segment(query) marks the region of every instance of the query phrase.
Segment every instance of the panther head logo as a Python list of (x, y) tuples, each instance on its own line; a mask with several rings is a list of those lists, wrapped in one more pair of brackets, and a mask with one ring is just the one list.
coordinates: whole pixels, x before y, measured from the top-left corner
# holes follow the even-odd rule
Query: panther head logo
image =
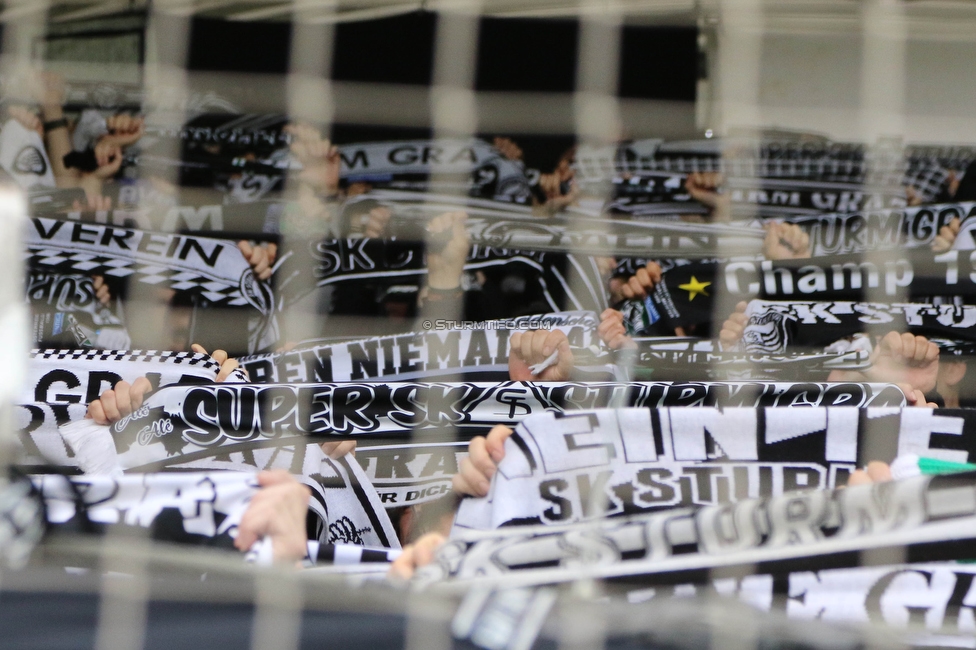
[(786, 324), (788, 319), (785, 315), (773, 310), (751, 318), (743, 333), (743, 343), (746, 351), (768, 354), (782, 353), (786, 350), (789, 340)]
[(40, 176), (44, 175), (47, 170), (47, 164), (42, 153), (34, 146), (28, 145), (21, 149), (16, 156), (12, 167), (18, 172), (24, 174), (34, 174)]

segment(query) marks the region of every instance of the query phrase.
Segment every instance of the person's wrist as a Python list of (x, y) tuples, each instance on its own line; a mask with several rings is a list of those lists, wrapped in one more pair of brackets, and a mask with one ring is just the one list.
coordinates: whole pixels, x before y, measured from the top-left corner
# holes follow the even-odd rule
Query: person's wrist
[(64, 118), (63, 107), (59, 104), (42, 104), (40, 108), (42, 119), (46, 122)]
[(67, 120), (63, 117), (55, 119), (47, 120), (42, 123), (44, 133), (47, 133), (59, 129), (68, 127)]
[(429, 273), (427, 286), (429, 291), (437, 291), (441, 292), (460, 291), (460, 273), (454, 274), (443, 274), (435, 272)]

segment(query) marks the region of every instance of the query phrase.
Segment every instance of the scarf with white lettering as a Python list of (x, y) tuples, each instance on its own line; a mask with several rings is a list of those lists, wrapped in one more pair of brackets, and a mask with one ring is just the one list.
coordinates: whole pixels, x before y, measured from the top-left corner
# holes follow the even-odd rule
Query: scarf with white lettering
[[(388, 508), (434, 500), (451, 490), (451, 478), (468, 452), (466, 439), (477, 432), (476, 422), (483, 423), (485, 434), (494, 423), (513, 427), (530, 415), (546, 411), (554, 413), (605, 407), (613, 405), (650, 408), (716, 406), (722, 407), (813, 406), (903, 406), (904, 394), (891, 385), (846, 384), (714, 382), (602, 384), (554, 383), (527, 384), (510, 382), (491, 386), (452, 385), (452, 389), (463, 396), (452, 400), (449, 391), (437, 384), (418, 388), (407, 384), (390, 386), (390, 401), (419, 411), (413, 430), (418, 433), (436, 431), (437, 421), (450, 422), (459, 442), (392, 442), (369, 436), (359, 437), (356, 457)], [(373, 403), (383, 404), (380, 387), (373, 386), (376, 396)]]
[[(197, 384), (213, 382), (220, 367), (209, 355), (186, 352), (74, 350), (46, 350), (31, 350), (26, 379), (15, 410), (19, 465), (51, 465), (59, 467), (75, 467), (78, 463), (72, 450), (59, 433), (58, 427), (84, 418), (88, 403), (122, 380), (132, 383), (139, 377), (147, 377), (154, 388), (176, 384)], [(239, 368), (228, 377), (227, 382), (243, 382), (248, 380)]]
[(201, 296), (216, 306), (251, 306), (265, 314), (271, 310), (273, 302), (269, 287), (255, 279), (249, 265), (240, 253), (234, 241), (184, 235), (155, 233), (117, 227), (32, 217), (27, 234), (26, 259), (30, 267), (50, 272), (102, 275), (114, 278), (133, 278), (145, 284), (165, 287)]
[(636, 352), (624, 351), (615, 354), (619, 364), (631, 367), (631, 377), (646, 380), (663, 379), (689, 381), (713, 380), (718, 381), (768, 380), (808, 382), (822, 380), (831, 370), (860, 370), (870, 367), (870, 350), (853, 348), (839, 350), (831, 349), (822, 351), (797, 349), (770, 352), (754, 350), (722, 351), (717, 341), (687, 337), (649, 337), (634, 339), (637, 346)]
[[(827, 212), (842, 213), (905, 208), (904, 188), (898, 187), (885, 191), (873, 191), (859, 183), (845, 183), (789, 179), (757, 178), (727, 178), (723, 184), (723, 192), (728, 195), (732, 216), (796, 217)], [(680, 190), (670, 191), (657, 189), (662, 183), (660, 174), (614, 178), (612, 197), (603, 208), (606, 212), (627, 214), (637, 218), (679, 214), (704, 214), (708, 209), (693, 199), (685, 189), (683, 176), (667, 175), (663, 183), (673, 185), (677, 177), (681, 182)]]
[(272, 345), (277, 339), (277, 324), (274, 311), (274, 298), (269, 282), (258, 281), (234, 241), (186, 235), (153, 233), (139, 230), (34, 217), (28, 227), (25, 258), (30, 268), (52, 273), (81, 273), (118, 278), (132, 278), (141, 283), (168, 288), (199, 298), (214, 306), (253, 308), (256, 312), (249, 322), (249, 349), (255, 351)]
[[(929, 247), (935, 239), (941, 227), (946, 225), (954, 218), (959, 219), (963, 230), (968, 233), (974, 221), (972, 217), (976, 212), (976, 203), (972, 202), (945, 203), (890, 209), (858, 209), (845, 214), (837, 212), (828, 214), (789, 217), (785, 221), (801, 226), (810, 236), (811, 255), (815, 257), (851, 253), (863, 253), (881, 249), (893, 249)], [(976, 246), (969, 234), (957, 238), (954, 248), (958, 250), (970, 250)]]
[[(116, 476), (91, 476), (71, 477), (55, 475), (36, 476), (32, 479), (45, 503), (49, 525), (56, 530), (63, 527), (82, 532), (101, 532), (115, 525), (149, 528), (155, 540), (230, 548), (243, 515), (258, 487), (253, 473), (222, 472), (186, 472)], [(308, 509), (315, 517), (314, 529), (320, 542), (400, 548), (389, 519), (368, 483), (364, 483), (356, 465), (347, 461), (322, 458), (313, 471), (297, 478), (312, 490)]]
[[(902, 406), (905, 398), (898, 388), (886, 384), (692, 383), (484, 383), (395, 383), (312, 384), (305, 386), (220, 386), (220, 390), (199, 391), (190, 386), (172, 386), (148, 397), (148, 416), (127, 423), (117, 437), (136, 437), (135, 451), (118, 459), (120, 468), (158, 469), (220, 458), (237, 469), (283, 467), (294, 470), (294, 463), (301, 463), (302, 445), (335, 437), (356, 437), (360, 444), (356, 458), (381, 494), (384, 503), (401, 504), (445, 492), (471, 437), (485, 434), (496, 424), (512, 426), (531, 414), (605, 407), (615, 404), (648, 408), (671, 406)], [(21, 464), (46, 464), (70, 468), (82, 463), (58, 432), (58, 425), (81, 419), (85, 411), (84, 405), (35, 403), (17, 406)], [(207, 445), (190, 443), (185, 433), (215, 427), (233, 435), (220, 435)], [(422, 434), (426, 437), (448, 435), (453, 442), (405, 442), (401, 439)], [(205, 402), (214, 396), (215, 418), (210, 418)], [(242, 427), (240, 417), (250, 417), (249, 428)], [(152, 421), (144, 436), (142, 420)], [(223, 427), (238, 422), (234, 432)]]
[[(284, 352), (242, 357), (238, 360), (255, 383), (338, 382), (369, 380), (398, 381), (462, 376), (466, 379), (503, 381), (508, 378), (509, 339), (512, 333), (532, 329), (558, 329), (566, 334), (570, 345), (579, 348), (602, 345), (595, 330), (600, 321), (595, 313), (588, 311), (571, 311), (476, 323), (456, 323), (448, 321), (424, 321), (421, 325), (425, 331), (302, 348)], [(613, 375), (613, 370), (604, 359), (583, 371)]]
[(91, 276), (84, 275), (65, 275), (30, 269), (26, 275), (26, 296), (31, 309), (31, 342), (42, 347), (96, 347), (106, 349), (128, 349), (131, 345), (131, 340), (123, 322), (112, 309), (98, 301)]
[(676, 328), (724, 321), (728, 314), (714, 313), (716, 296), (723, 292), (738, 301), (759, 298), (774, 300), (802, 299), (816, 297), (819, 301), (842, 300), (862, 301), (881, 296), (891, 299), (899, 298), (921, 303), (939, 296), (976, 297), (976, 267), (967, 255), (954, 251), (936, 254), (922, 248), (887, 256), (882, 260), (866, 259), (860, 254), (777, 261), (741, 259), (725, 262), (693, 262), (675, 266), (665, 272), (648, 297), (642, 300), (625, 300), (616, 307), (624, 313), (629, 334), (643, 336), (672, 332)]
[(439, 140), (385, 142), (343, 145), (340, 149), (341, 164), (340, 179), (345, 184), (364, 182), (374, 187), (422, 192), (461, 193), (469, 196), (516, 204), (531, 204), (531, 181), (522, 162), (508, 159), (486, 142), (474, 139), (466, 140), (438, 139)]
[(458, 531), (437, 551), (434, 563), (420, 569), (415, 578), (417, 588), (438, 583), (448, 589), (501, 586), (514, 587), (557, 583), (590, 578), (639, 580), (647, 585), (700, 581), (710, 571), (718, 569), (747, 573), (784, 573), (808, 569), (813, 564), (822, 568), (885, 564), (890, 555), (882, 551), (895, 549), (911, 562), (970, 558), (976, 535), (976, 504), (971, 495), (976, 486), (976, 472), (943, 476), (920, 476), (884, 484), (787, 493), (777, 496), (696, 508), (690, 507), (561, 526), (519, 526), (490, 531)]
[(966, 410), (823, 407), (799, 408), (673, 408), (650, 409), (608, 409), (560, 414), (546, 413), (525, 417), (505, 444), (505, 456), (499, 465), (487, 497), (463, 501), (454, 525), (459, 528), (492, 529), (516, 523), (560, 524), (692, 504), (717, 504), (779, 494), (793, 489), (832, 488), (846, 484), (849, 473), (869, 460), (886, 459), (909, 453), (946, 459), (967, 459), (972, 454), (976, 415)]
[[(188, 384), (213, 383), (221, 366), (208, 354), (146, 350), (77, 350), (35, 349), (30, 352), (27, 375), (19, 399), (19, 403), (43, 402), (51, 404), (88, 404), (120, 381), (131, 383), (140, 377), (147, 377), (154, 388), (176, 384)], [(246, 376), (239, 368), (228, 377), (227, 382), (247, 382)]]
[(794, 346), (813, 348), (826, 345), (873, 327), (952, 339), (971, 340), (976, 338), (976, 305), (904, 303), (889, 304), (837, 301), (833, 302), (784, 302), (754, 300), (750, 302), (746, 310), (749, 321), (737, 348), (751, 352), (772, 354), (781, 353)]
[(685, 174), (695, 172), (720, 172), (730, 178), (771, 180), (776, 179), (819, 181), (860, 185), (887, 185), (893, 188), (912, 186), (925, 202), (929, 202), (944, 189), (949, 169), (964, 170), (974, 158), (970, 147), (939, 148), (912, 146), (901, 149), (885, 143), (870, 149), (863, 144), (826, 142), (816, 139), (785, 141), (739, 142), (710, 139), (697, 141), (665, 142), (661, 140), (636, 140), (606, 147), (581, 147), (577, 150), (574, 165), (578, 181), (584, 187), (610, 179), (625, 179), (656, 173)]
[(607, 584), (609, 592), (633, 604), (671, 598), (686, 598), (697, 595), (717, 595), (735, 598), (761, 610), (781, 612), (794, 619), (861, 624), (874, 623), (904, 630), (908, 622), (916, 626), (905, 630), (906, 642), (919, 646), (944, 646), (948, 643), (968, 643), (972, 634), (968, 620), (972, 610), (969, 594), (976, 576), (976, 568), (969, 563), (934, 562), (820, 570), (803, 570), (790, 573), (749, 575), (741, 577), (715, 578), (700, 582), (650, 587)]

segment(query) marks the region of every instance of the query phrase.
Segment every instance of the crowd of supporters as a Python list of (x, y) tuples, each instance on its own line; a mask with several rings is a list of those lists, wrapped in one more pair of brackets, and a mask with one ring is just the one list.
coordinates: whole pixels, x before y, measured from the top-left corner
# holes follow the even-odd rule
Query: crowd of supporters
[[(71, 359), (88, 374), (107, 372), (82, 395), (60, 395), (51, 382), (28, 386), (24, 407), (53, 406), (54, 431), (80, 423), (114, 433), (116, 452), (125, 426), (157, 408), (150, 396), (189, 384), (98, 365), (112, 355), (79, 357), (66, 351), (161, 350), (212, 360), (212, 377), (190, 379), (230, 385), (434, 382), (469, 389), (477, 382), (601, 386), (680, 384), (692, 391), (731, 381), (796, 393), (775, 408), (865, 407), (865, 402), (814, 400), (832, 385), (894, 391), (885, 408), (966, 409), (976, 396), (967, 361), (976, 344), (969, 265), (976, 181), (969, 149), (913, 146), (892, 152), (810, 136), (663, 143), (647, 140), (571, 148), (544, 170), (527, 168), (517, 136), (333, 144), (318, 126), (277, 115), (199, 114), (170, 123), (134, 112), (65, 106), (64, 82), (45, 72), (0, 105), (0, 178), (26, 196), (33, 226), (25, 248), (26, 297), (31, 316), (33, 357)], [(409, 579), (450, 538), (459, 503), (493, 498), (493, 480), (515, 445), (520, 409), (513, 405), (507, 424), (471, 431), (446, 420), (440, 424), (462, 446), (444, 471), (451, 485), (418, 505), (379, 500), (404, 549), (389, 566), (390, 578)], [(227, 448), (235, 467), (221, 470), (222, 456), (197, 470), (250, 472), (258, 487), (230, 535), (241, 553), (268, 543), (277, 562), (309, 561), (310, 542), (335, 543), (335, 520), (311, 522), (309, 481), (322, 464), (281, 461)], [(323, 462), (360, 457), (378, 441), (413, 458), (410, 423), (392, 435), (343, 435), (337, 426), (301, 443)], [(811, 487), (830, 488), (891, 480), (891, 456), (856, 459), (842, 479)], [(33, 427), (22, 430), (20, 467), (34, 476), (64, 461), (34, 443)], [(197, 413), (235, 441), (272, 440), (284, 430), (244, 430), (243, 419), (226, 428), (216, 400), (213, 416), (202, 402)], [(645, 408), (715, 409), (730, 406), (705, 397)], [(333, 366), (291, 381), (292, 368), (309, 368), (313, 353)], [(356, 418), (352, 397), (331, 403), (332, 417)], [(79, 441), (65, 434), (77, 469), (87, 473)], [(464, 340), (472, 331), (493, 333), (482, 351)], [(599, 398), (575, 408), (636, 406)], [(351, 351), (350, 372), (338, 366), (339, 345)], [(545, 404), (542, 411), (570, 412), (574, 401)], [(569, 314), (591, 314), (583, 325), (560, 325)], [(722, 503), (697, 492), (681, 504)], [(375, 473), (378, 461), (367, 454), (361, 469)], [(141, 471), (118, 463), (115, 478)], [(717, 449), (709, 459), (730, 460), (730, 449)]]

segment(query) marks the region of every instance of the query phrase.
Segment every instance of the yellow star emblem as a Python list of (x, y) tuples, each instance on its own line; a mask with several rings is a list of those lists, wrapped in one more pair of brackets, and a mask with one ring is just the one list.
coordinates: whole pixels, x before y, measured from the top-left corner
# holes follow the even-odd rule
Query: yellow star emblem
[(713, 283), (709, 282), (699, 282), (693, 274), (689, 283), (678, 285), (678, 288), (689, 292), (689, 302), (693, 300), (699, 293), (705, 295), (707, 298), (709, 295), (705, 289)]

